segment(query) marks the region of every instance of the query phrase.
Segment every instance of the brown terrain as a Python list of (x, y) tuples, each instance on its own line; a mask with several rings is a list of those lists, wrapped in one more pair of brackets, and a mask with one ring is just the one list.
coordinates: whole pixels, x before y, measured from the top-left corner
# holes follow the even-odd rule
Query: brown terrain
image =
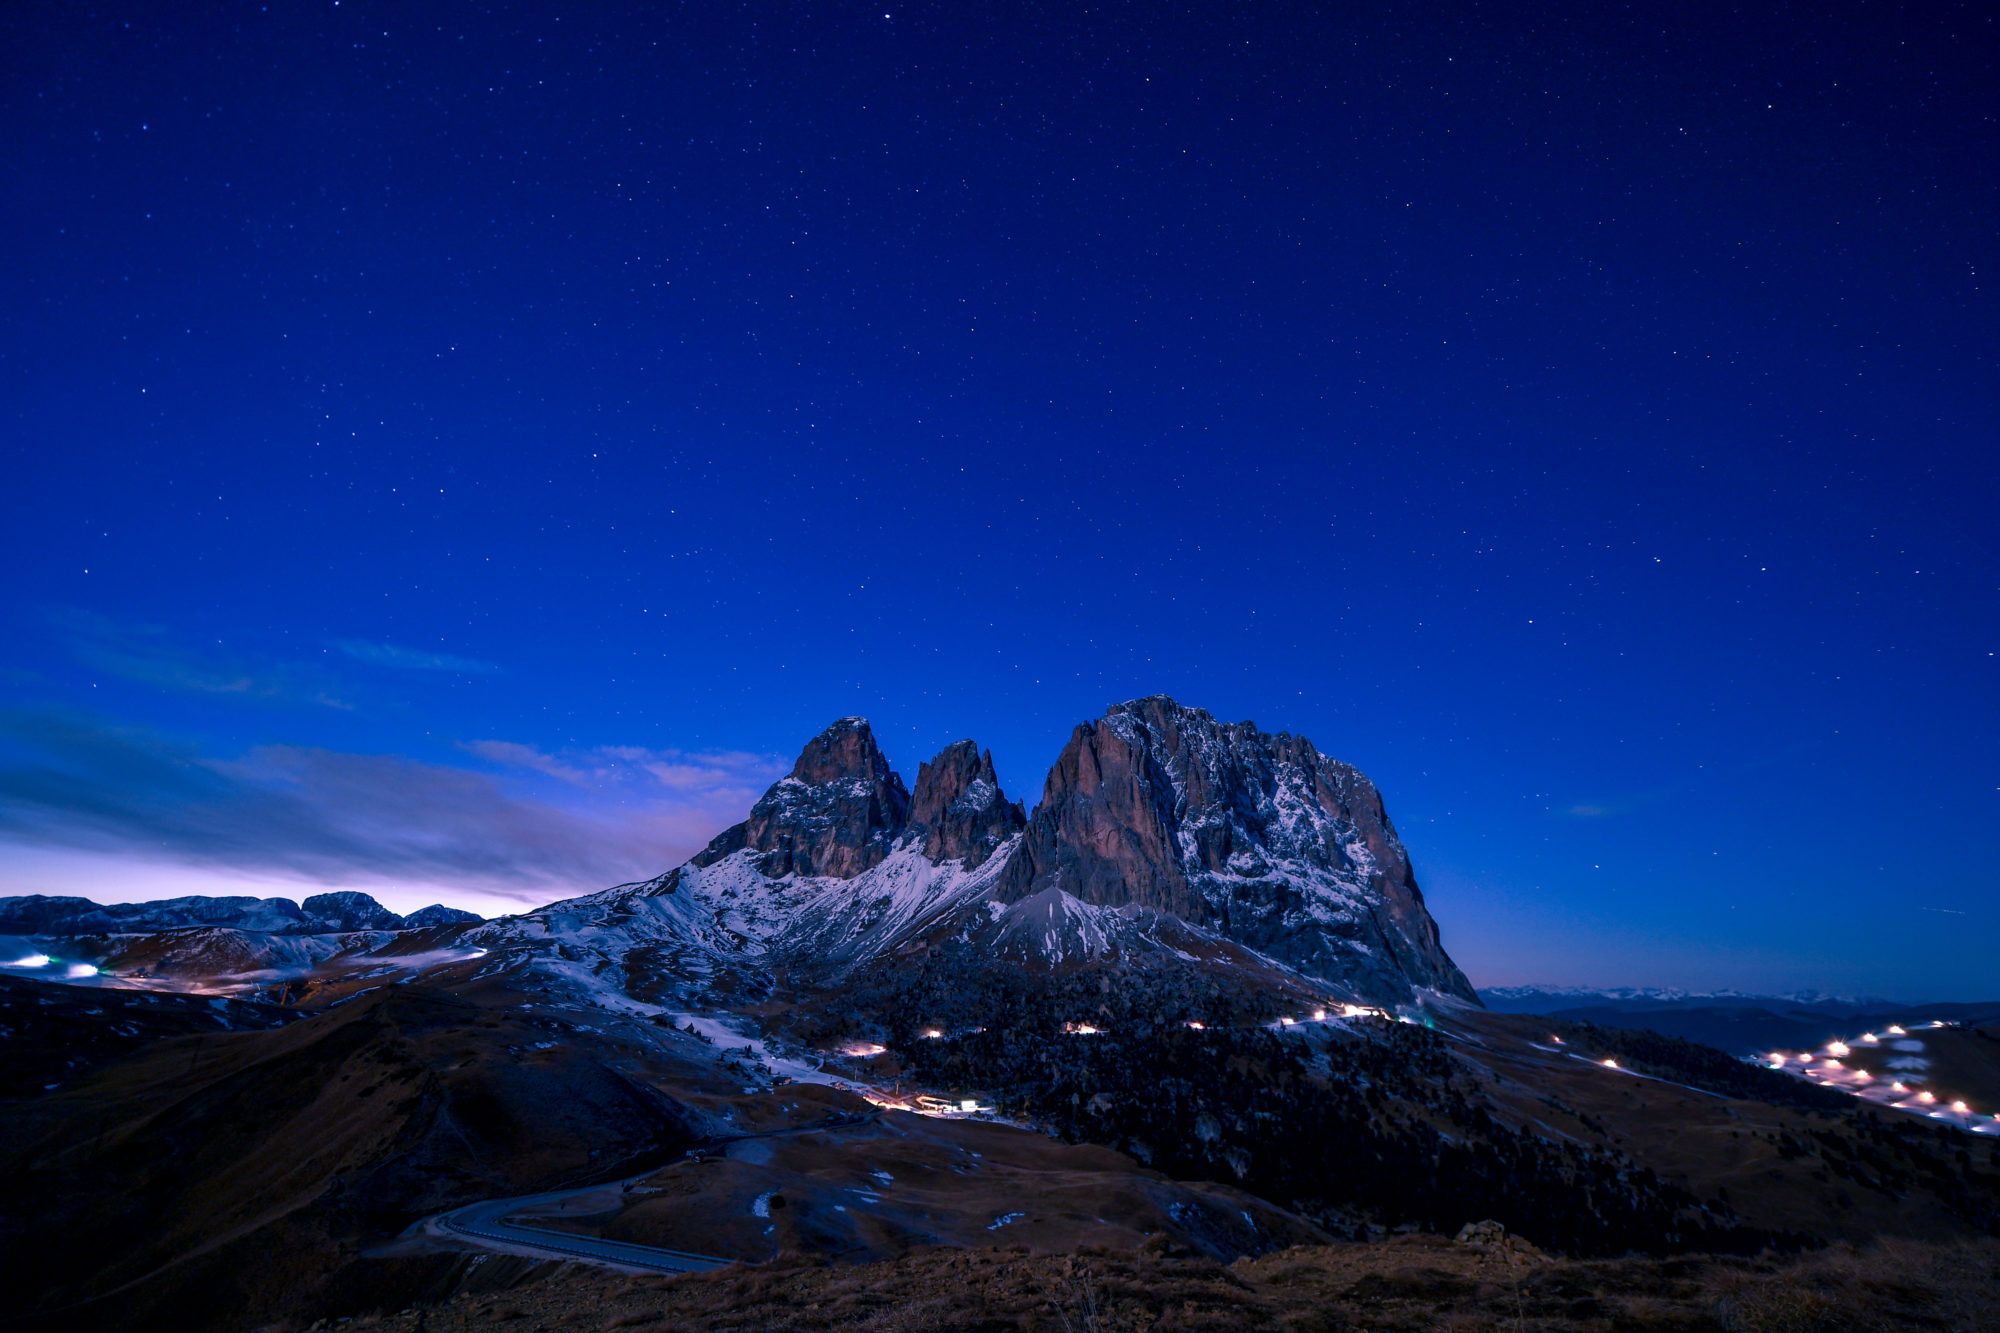
[[(1296, 1247), (1227, 1264), (1183, 1254), (1157, 1239), (1131, 1252), (1085, 1247), (1070, 1255), (1034, 1254), (1022, 1246), (932, 1250), (893, 1261), (843, 1266), (791, 1252), (763, 1265), (671, 1278), (632, 1278), (567, 1264), (531, 1265), (507, 1260), (398, 1274), (410, 1304), (399, 1311), (338, 1323), (341, 1330), (443, 1333), (448, 1330), (713, 1330), (881, 1333), (1092, 1333), (1133, 1330), (1430, 1333), (1869, 1333), (1908, 1329), (1987, 1333), (2000, 1324), (2000, 1241), (1888, 1242), (1861, 1248), (1844, 1245), (1798, 1257), (1570, 1260), (1549, 1256), (1490, 1228), (1459, 1241), (1413, 1235), (1366, 1244)], [(269, 1333), (289, 1333), (299, 1325), (274, 1324)]]
[[(1703, 1198), (1719, 1198), (1762, 1227), (1859, 1242), (1882, 1235), (1939, 1238), (1964, 1233), (1963, 1221), (1938, 1208), (1935, 1197), (1884, 1184), (1865, 1164), (1870, 1151), (1861, 1119), (1732, 1099), (1597, 1064), (1586, 1035), (1565, 1024), (1567, 1050), (1549, 1051), (1551, 1021), (1532, 1016), (1464, 1013), (1455, 1020), (1469, 1039), (1456, 1049), (1463, 1059), (1486, 1070), (1488, 1096), (1550, 1132), (1626, 1151), (1662, 1177)], [(1881, 1111), (1882, 1120), (1920, 1130), (1994, 1168), (2000, 1142), (1953, 1131), (1933, 1131), (1920, 1117)]]
[[(1552, 1048), (1546, 1020), (1463, 1011), (1453, 1019), (1457, 1079), (1501, 1114), (1553, 1137), (1614, 1152), (1757, 1226), (1836, 1242), (1805, 1257), (1566, 1260), (1490, 1233), (1478, 1244), (1401, 1234), (1344, 1246), (1287, 1209), (1222, 1183), (1171, 1180), (1119, 1153), (994, 1123), (887, 1112), (846, 1091), (796, 1083), (747, 1092), (741, 1058), (657, 1021), (554, 1005), (531, 972), (478, 978), (469, 962), (414, 986), (320, 985), (309, 1019), (270, 1029), (181, 1031), (231, 1011), (206, 1001), (15, 982), (7, 995), (61, 1035), (40, 1045), (49, 1061), (94, 1051), (97, 1065), (0, 1102), (7, 1143), (0, 1202), (8, 1289), (44, 1293), (37, 1308), (14, 1311), (17, 1327), (304, 1329), (318, 1320), (422, 1310), (428, 1326), (600, 1327), (628, 1316), (669, 1327), (1077, 1327), (1501, 1327), (1862, 1328), (1843, 1301), (1945, 1327), (1990, 1327), (1949, 1312), (2000, 1294), (1996, 1250), (1976, 1247), (1933, 1180), (1888, 1179), (1864, 1119), (1729, 1099), (1603, 1066), (1576, 1047)], [(634, 1282), (562, 1263), (503, 1258), (411, 1232), (423, 1216), (472, 1201), (619, 1180), (517, 1220), (534, 1226), (725, 1257), (742, 1265), (717, 1274)], [(143, 1045), (94, 1045), (77, 1034), (92, 1024), (133, 1029), (125, 1007), (173, 1017)], [(1904, 1115), (1924, 1135), (1957, 1133), (1967, 1182), (1993, 1182), (1993, 1144)]]
[[(1008, 1126), (882, 1112), (855, 1095), (812, 1084), (748, 1091), (740, 1058), (659, 1022), (550, 1004), (532, 976), (476, 978), (469, 962), (413, 985), (357, 986), (350, 980), (309, 988), (310, 1018), (270, 1030), (200, 1030), (245, 1005), (12, 981), (9, 1003), (29, 1009), (41, 1035), (12, 1045), (31, 1065), (16, 1095), (1, 1100), (0, 1281), (40, 1299), (10, 1315), (26, 1328), (228, 1328), (298, 1312), (377, 1308), (404, 1256), (438, 1243), (395, 1239), (427, 1214), (478, 1200), (584, 1185), (672, 1163), (628, 1194), (612, 1186), (608, 1234), (749, 1261), (770, 1260), (786, 1243), (849, 1262), (992, 1239), (994, 1225), (1051, 1250), (1084, 1241), (1133, 1246), (1154, 1235), (1203, 1253), (1234, 1252), (1225, 1236), (1264, 1245), (1319, 1238), (1313, 1226), (1228, 1186), (1171, 1182), (1106, 1149), (1072, 1146)], [(164, 1028), (142, 1044), (124, 1036), (126, 1006)]]

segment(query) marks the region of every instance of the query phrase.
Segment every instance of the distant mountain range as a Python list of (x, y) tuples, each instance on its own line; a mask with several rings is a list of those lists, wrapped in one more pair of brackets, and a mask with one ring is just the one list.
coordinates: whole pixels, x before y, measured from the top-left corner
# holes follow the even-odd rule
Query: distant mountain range
[(480, 922), (477, 914), (436, 904), (404, 916), (393, 912), (363, 892), (341, 891), (307, 897), (302, 904), (283, 898), (189, 896), (138, 903), (100, 904), (82, 897), (33, 895), (0, 899), (0, 935), (78, 936), (144, 933), (201, 927), (216, 927), (262, 933), (296, 935), (371, 930), (400, 930)]
[(1478, 992), (1483, 1002), (1498, 1013), (1551, 1013), (1551, 1007), (1570, 1008), (1585, 1006), (1642, 1009), (1724, 1005), (1760, 1007), (1780, 1012), (1804, 1009), (1817, 1012), (1840, 1013), (1897, 1007), (1897, 1002), (1879, 997), (1837, 996), (1811, 990), (1784, 994), (1753, 993), (1733, 990), (1691, 991), (1673, 987), (1605, 988), (1538, 986), (1483, 987)]
[(1500, 1013), (1535, 1014), (1612, 1028), (1653, 1031), (1744, 1055), (1781, 1050), (1815, 1049), (1832, 1040), (1850, 1037), (1865, 1028), (1944, 1021), (1977, 1023), (2000, 1016), (2000, 1001), (1906, 1004), (1877, 997), (1831, 996), (1812, 991), (1783, 995), (1756, 995), (1732, 991), (1692, 992), (1669, 988), (1495, 987), (1479, 992), (1488, 1008)]

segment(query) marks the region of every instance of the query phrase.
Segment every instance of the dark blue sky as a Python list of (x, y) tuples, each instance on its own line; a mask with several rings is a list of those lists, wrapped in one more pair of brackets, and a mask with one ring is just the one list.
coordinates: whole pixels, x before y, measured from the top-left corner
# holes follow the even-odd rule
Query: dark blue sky
[(2000, 991), (2000, 652), (1995, 270), (2000, 264), (2000, 38), (1990, 6), (1535, 6), (1282, 7), (436, 6), (328, 1), (258, 6), (12, 4), (0, 18), (0, 563), (0, 892), (374, 891), (391, 903), (540, 901), (661, 869), (743, 810), (807, 737), (837, 715), (866, 714), (904, 772), (969, 733), (1029, 803), (1072, 724), (1152, 691), (1311, 738), (1382, 786), (1452, 950), (1476, 981), (1815, 988), (1938, 998)]

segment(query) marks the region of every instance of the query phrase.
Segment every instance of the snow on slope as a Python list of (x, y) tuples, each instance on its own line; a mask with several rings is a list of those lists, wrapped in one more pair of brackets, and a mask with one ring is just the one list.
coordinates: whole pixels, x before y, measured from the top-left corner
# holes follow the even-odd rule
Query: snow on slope
[(898, 843), (884, 860), (850, 879), (789, 873), (772, 880), (760, 872), (758, 853), (741, 849), (705, 867), (691, 863), (660, 877), (553, 904), (536, 912), (469, 929), (464, 940), (494, 949), (524, 947), (605, 973), (613, 970), (642, 989), (686, 992), (725, 983), (747, 966), (767, 975), (779, 969), (825, 979), (884, 952), (956, 911), (989, 895), (1004, 869), (1013, 843), (969, 872), (958, 859), (932, 863), (915, 844)]

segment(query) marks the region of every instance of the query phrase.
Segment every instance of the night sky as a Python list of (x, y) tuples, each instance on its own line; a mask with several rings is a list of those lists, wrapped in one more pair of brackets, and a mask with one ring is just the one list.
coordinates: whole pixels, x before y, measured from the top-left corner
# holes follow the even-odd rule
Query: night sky
[(405, 910), (436, 900), (501, 912), (664, 870), (746, 809), (812, 734), (839, 715), (865, 714), (901, 772), (970, 734), (1029, 805), (1074, 723), (1150, 692), (1310, 738), (1378, 781), (1452, 952), (1476, 983), (1648, 984), (1985, 999), (2000, 991), (2000, 431), (2000, 24), (1991, 5), (1164, 6), (456, 6), (324, 0), (309, 5), (8, 4), (0, 23), (0, 890), (115, 899), (360, 887)]

